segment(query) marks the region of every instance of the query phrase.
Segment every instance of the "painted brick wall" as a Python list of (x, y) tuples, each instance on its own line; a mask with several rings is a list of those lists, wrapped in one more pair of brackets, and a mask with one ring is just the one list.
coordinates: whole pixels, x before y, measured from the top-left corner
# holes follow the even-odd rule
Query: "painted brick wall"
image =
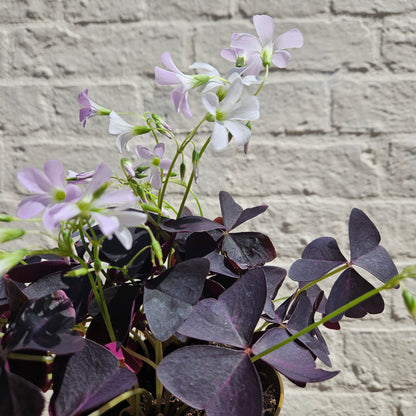
[[(184, 69), (196, 60), (208, 62), (225, 71), (229, 66), (219, 55), (220, 48), (228, 46), (231, 32), (252, 31), (251, 15), (265, 13), (273, 16), (278, 33), (297, 26), (304, 34), (305, 46), (292, 52), (292, 62), (285, 71), (272, 71), (267, 86), (260, 95), (262, 119), (253, 123), (253, 135), (248, 156), (232, 147), (221, 153), (208, 152), (202, 163), (198, 192), (206, 207), (207, 215), (218, 216), (217, 194), (220, 189), (231, 192), (242, 206), (269, 203), (269, 210), (251, 224), (272, 237), (279, 255), (276, 264), (286, 267), (299, 256), (306, 243), (319, 236), (328, 235), (336, 237), (344, 251), (348, 249), (347, 226), (349, 212), (354, 206), (365, 210), (381, 231), (383, 244), (393, 256), (399, 267), (416, 263), (416, 103), (416, 0), (258, 0), (187, 0), (0, 0), (0, 212), (13, 213), (24, 192), (15, 180), (18, 169), (28, 166), (41, 167), (46, 160), (57, 157), (73, 170), (90, 170), (103, 159), (117, 168), (120, 155), (115, 151), (114, 138), (107, 134), (107, 119), (91, 119), (84, 130), (78, 121), (77, 93), (87, 87), (94, 101), (120, 111), (156, 111), (179, 131), (185, 132), (193, 123), (174, 113), (169, 97), (170, 89), (154, 85), (153, 70), (163, 51), (169, 50), (180, 68)], [(415, 414), (416, 329), (403, 307), (399, 291), (387, 294), (385, 314), (355, 322), (345, 322), (341, 333), (327, 333), (335, 367), (342, 373), (329, 382), (300, 389), (285, 381), (286, 395), (283, 416), (329, 415), (408, 416)], [(195, 115), (202, 114), (202, 105), (196, 99), (192, 102)], [(416, 284), (409, 282), (406, 286), (416, 294)]]

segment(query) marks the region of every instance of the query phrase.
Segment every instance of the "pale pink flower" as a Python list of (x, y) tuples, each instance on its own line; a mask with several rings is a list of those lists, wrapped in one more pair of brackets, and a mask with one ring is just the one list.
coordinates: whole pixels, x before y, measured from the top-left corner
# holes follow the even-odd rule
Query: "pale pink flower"
[(290, 58), (290, 54), (285, 50), (292, 48), (299, 48), (303, 46), (303, 37), (301, 32), (297, 29), (292, 29), (282, 34), (273, 41), (274, 33), (274, 26), (273, 19), (267, 15), (254, 15), (253, 21), (258, 37), (245, 33), (234, 34), (231, 43), (231, 48), (236, 48), (237, 51), (242, 50), (254, 61), (251, 65), (257, 70), (270, 65), (272, 63), (279, 68), (284, 68), (288, 65)]
[(79, 119), (83, 124), (84, 129), (86, 124), (87, 119), (91, 118), (97, 115), (110, 115), (111, 110), (101, 106), (97, 104), (92, 100), (88, 96), (88, 89), (83, 90), (85, 91), (79, 93), (78, 98), (78, 102), (84, 107), (79, 110)]

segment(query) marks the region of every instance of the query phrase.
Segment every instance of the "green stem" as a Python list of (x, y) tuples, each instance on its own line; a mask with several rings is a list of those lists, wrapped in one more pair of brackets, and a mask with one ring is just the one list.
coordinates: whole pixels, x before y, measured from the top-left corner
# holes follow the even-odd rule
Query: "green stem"
[[(192, 171), (190, 176), (188, 182), (180, 207), (178, 211), (177, 218), (180, 218), (181, 215), (191, 188), (194, 176), (194, 172)], [(199, 154), (199, 158), (201, 159), (203, 154), (211, 140), (211, 136), (210, 136), (203, 145)]]
[[(161, 402), (163, 394), (163, 386), (159, 379), (156, 376), (156, 408), (158, 412), (160, 412), (161, 406)], [(162, 343), (158, 340), (155, 339), (155, 357), (156, 365), (158, 365), (163, 358), (163, 352)]]
[(267, 65), (266, 68), (265, 76), (264, 77), (262, 81), (262, 82), (257, 90), (254, 95), (257, 96), (263, 87), (268, 76), (269, 72), (269, 65)]
[(251, 358), (252, 362), (254, 362), (268, 354), (269, 354), (276, 350), (297, 339), (301, 336), (316, 328), (327, 321), (351, 308), (384, 290), (392, 288), (392, 282), (397, 280), (396, 276), (395, 276), (385, 284), (368, 292), (351, 301), (327, 315), (320, 320), (310, 325), (293, 335), (281, 342), (271, 347), (256, 355)]

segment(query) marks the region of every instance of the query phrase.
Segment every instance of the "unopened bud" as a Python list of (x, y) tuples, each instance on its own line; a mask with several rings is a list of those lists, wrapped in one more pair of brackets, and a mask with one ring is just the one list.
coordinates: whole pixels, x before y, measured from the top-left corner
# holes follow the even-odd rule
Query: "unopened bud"
[(412, 293), (407, 290), (408, 289), (403, 288), (402, 294), (404, 301), (405, 304), (410, 314), (415, 321), (416, 319), (416, 300)]
[(185, 176), (186, 170), (186, 166), (184, 162), (182, 162), (180, 166), (180, 177), (183, 182)]
[(17, 239), (21, 237), (26, 233), (23, 229), (13, 228), (2, 228), (4, 229), (0, 229), (0, 243), (2, 243), (16, 239)]
[(87, 268), (77, 268), (79, 269), (72, 270), (65, 273), (65, 277), (78, 277), (86, 275), (90, 270)]
[(141, 135), (149, 132), (150, 130), (151, 132), (151, 128), (147, 126), (141, 126), (137, 125), (133, 127), (134, 134), (137, 135)]
[(18, 219), (18, 218), (10, 216), (10, 215), (5, 214), (1, 214), (0, 217), (0, 222), (11, 222)]

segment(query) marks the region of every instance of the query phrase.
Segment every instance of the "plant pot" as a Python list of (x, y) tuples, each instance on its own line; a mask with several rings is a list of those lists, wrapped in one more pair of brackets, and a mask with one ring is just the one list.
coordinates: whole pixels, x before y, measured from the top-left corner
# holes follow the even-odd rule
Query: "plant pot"
[(257, 370), (260, 376), (261, 384), (262, 382), (264, 405), (264, 411), (263, 416), (277, 416), (279, 415), (283, 405), (284, 393), (284, 389), (282, 380), (280, 374), (270, 366), (259, 360), (255, 364)]

